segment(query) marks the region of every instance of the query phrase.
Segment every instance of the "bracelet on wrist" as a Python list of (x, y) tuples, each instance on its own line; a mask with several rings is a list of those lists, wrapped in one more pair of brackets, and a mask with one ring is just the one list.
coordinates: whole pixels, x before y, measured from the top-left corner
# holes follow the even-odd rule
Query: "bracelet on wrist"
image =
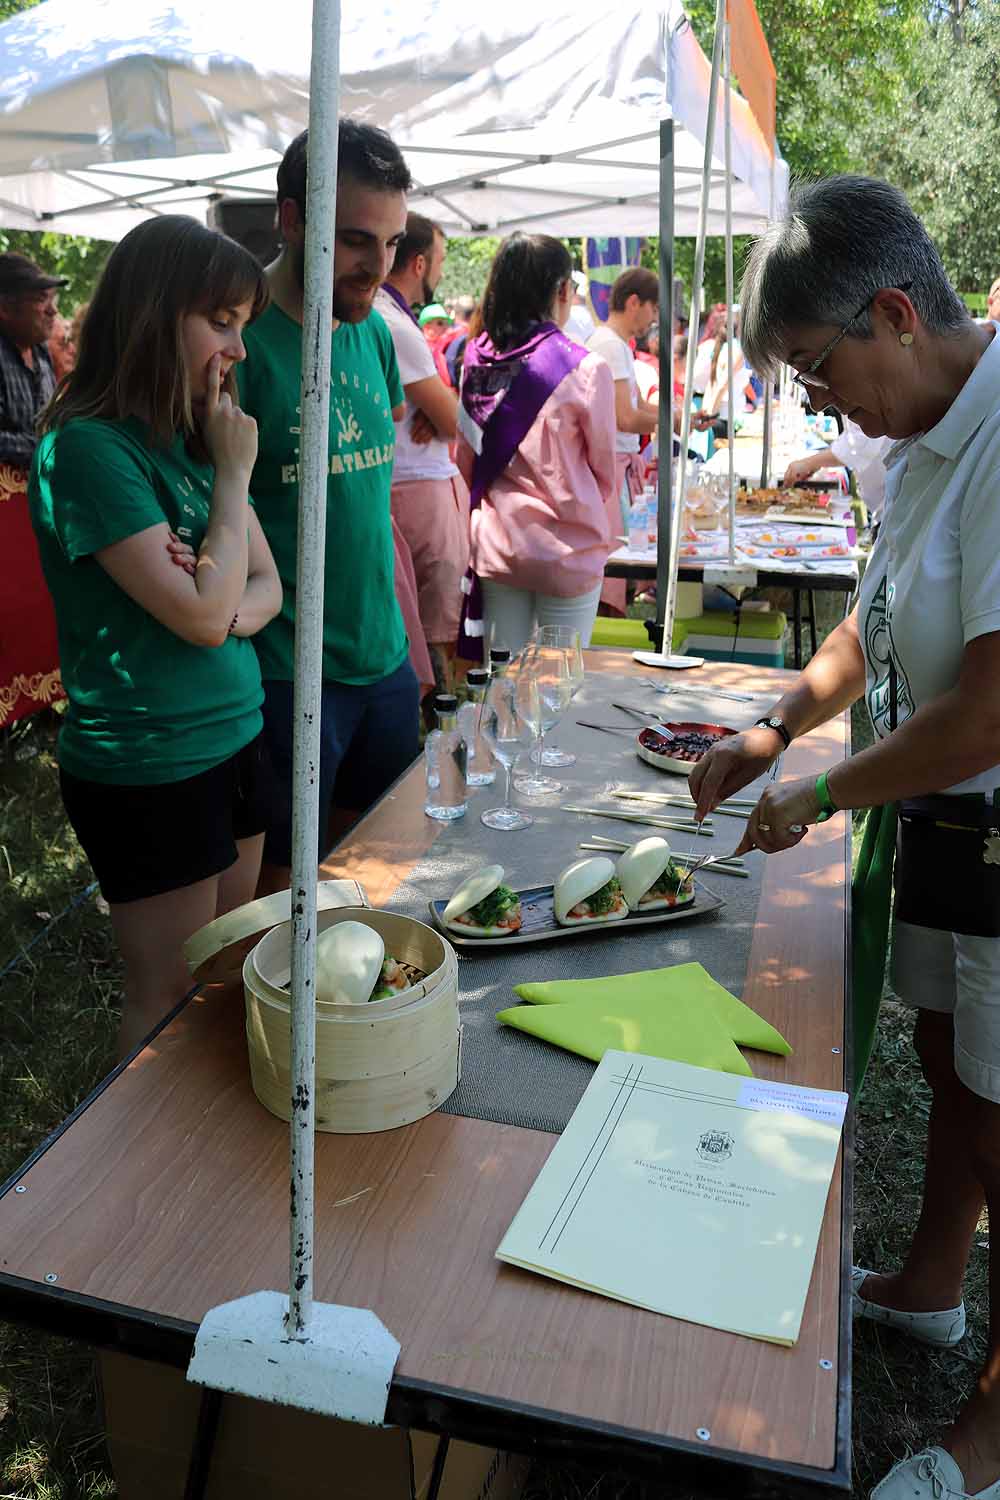
[(819, 805), (819, 810), (817, 818), (817, 822), (821, 823), (827, 821), (839, 810), (831, 797), (828, 786), (827, 773), (823, 772), (816, 778), (815, 790)]
[(238, 611), (236, 612), (233, 617), (228, 628), (227, 635), (232, 635), (234, 632), (238, 623), (239, 617)]
[(779, 715), (764, 716), (756, 721), (753, 727), (766, 727), (775, 731), (781, 739), (783, 744), (783, 749), (788, 749), (792, 737), (783, 720)]

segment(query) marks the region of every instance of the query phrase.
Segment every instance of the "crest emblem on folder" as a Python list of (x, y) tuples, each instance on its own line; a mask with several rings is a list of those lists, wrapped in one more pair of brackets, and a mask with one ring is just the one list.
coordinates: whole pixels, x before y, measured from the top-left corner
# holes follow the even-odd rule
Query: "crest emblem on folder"
[(700, 1137), (697, 1146), (697, 1153), (701, 1160), (712, 1163), (720, 1163), (726, 1161), (732, 1156), (734, 1145), (734, 1137), (728, 1132), (715, 1130), (706, 1132)]

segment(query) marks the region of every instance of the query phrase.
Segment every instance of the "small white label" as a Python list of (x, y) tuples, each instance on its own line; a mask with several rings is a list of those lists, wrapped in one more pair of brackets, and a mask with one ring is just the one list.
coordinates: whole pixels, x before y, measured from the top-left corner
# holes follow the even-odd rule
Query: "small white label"
[(780, 1084), (758, 1079), (744, 1079), (740, 1085), (738, 1102), (742, 1107), (760, 1111), (790, 1113), (838, 1127), (842, 1125), (848, 1100), (847, 1093)]

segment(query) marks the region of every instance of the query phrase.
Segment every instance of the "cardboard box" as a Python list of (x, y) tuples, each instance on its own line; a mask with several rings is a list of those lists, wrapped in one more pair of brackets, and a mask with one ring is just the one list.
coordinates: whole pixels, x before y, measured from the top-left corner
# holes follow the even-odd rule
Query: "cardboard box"
[[(320, 1493), (332, 1500), (426, 1500), (440, 1440), (436, 1435), (396, 1428), (370, 1428), (228, 1394), (224, 1400), (206, 1491), (207, 1500), (297, 1500)], [(182, 1500), (203, 1388), (189, 1384), (182, 1371), (116, 1353), (98, 1355), (108, 1446), (121, 1500)], [(529, 1460), (498, 1450), (452, 1440), (448, 1446), (438, 1500), (518, 1500), (527, 1476)]]

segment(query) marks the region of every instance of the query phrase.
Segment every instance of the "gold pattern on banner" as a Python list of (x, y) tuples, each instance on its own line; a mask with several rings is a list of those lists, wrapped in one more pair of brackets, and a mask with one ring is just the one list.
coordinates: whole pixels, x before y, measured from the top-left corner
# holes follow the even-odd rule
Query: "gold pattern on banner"
[(24, 469), (7, 464), (0, 464), (0, 502), (10, 500), (16, 496), (25, 494), (27, 487), (27, 474)]
[(62, 685), (60, 672), (58, 668), (46, 673), (36, 673), (29, 676), (18, 674), (6, 685), (0, 685), (0, 726), (11, 715), (20, 697), (24, 696), (37, 703), (46, 705), (65, 697), (65, 693)]

